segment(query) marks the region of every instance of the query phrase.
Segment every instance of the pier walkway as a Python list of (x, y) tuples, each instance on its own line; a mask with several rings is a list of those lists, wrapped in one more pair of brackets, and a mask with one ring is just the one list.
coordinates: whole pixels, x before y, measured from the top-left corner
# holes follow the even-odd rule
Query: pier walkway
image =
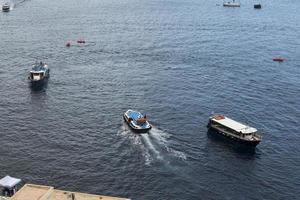
[(25, 184), (18, 192), (8, 199), (11, 200), (130, 200), (130, 199), (114, 197), (98, 195), (74, 192), (59, 190), (54, 189), (54, 187), (49, 186), (37, 185), (29, 184)]

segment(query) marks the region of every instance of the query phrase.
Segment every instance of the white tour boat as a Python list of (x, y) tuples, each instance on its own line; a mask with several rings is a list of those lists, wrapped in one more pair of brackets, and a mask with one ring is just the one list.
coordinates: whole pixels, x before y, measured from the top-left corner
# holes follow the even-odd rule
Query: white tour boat
[(254, 128), (236, 121), (222, 115), (215, 115), (211, 117), (210, 116), (209, 121), (207, 126), (209, 130), (213, 130), (213, 132), (225, 137), (231, 140), (233, 140), (241, 144), (244, 144), (250, 146), (254, 146), (254, 147), (259, 144), (262, 138), (258, 133), (257, 135), (257, 129)]

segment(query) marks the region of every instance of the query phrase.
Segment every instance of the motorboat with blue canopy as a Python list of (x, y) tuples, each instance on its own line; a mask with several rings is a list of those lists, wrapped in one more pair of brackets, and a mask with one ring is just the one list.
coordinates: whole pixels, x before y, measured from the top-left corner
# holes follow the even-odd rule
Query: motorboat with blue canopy
[(140, 112), (132, 110), (127, 110), (124, 114), (124, 119), (131, 128), (136, 132), (141, 133), (145, 133), (149, 131), (152, 128), (148, 121), (146, 119), (146, 115), (142, 115)]
[(44, 81), (48, 79), (50, 75), (50, 68), (49, 70), (48, 65), (42, 62), (38, 63), (37, 63), (34, 65), (29, 73), (28, 79), (34, 84), (37, 83), (44, 83)]

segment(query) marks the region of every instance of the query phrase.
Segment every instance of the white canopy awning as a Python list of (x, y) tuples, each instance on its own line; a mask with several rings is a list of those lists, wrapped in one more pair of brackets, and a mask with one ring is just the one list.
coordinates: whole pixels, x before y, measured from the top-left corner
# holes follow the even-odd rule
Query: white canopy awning
[(12, 188), (17, 185), (17, 184), (21, 182), (21, 179), (16, 178), (12, 177), (11, 177), (7, 175), (8, 176), (3, 177), (5, 178), (0, 179), (0, 186), (7, 188)]
[(221, 117), (223, 118), (212, 118), (212, 120), (224, 126), (232, 129), (238, 132), (245, 133), (243, 134), (248, 134), (257, 132), (257, 129), (254, 128), (236, 121), (224, 116)]

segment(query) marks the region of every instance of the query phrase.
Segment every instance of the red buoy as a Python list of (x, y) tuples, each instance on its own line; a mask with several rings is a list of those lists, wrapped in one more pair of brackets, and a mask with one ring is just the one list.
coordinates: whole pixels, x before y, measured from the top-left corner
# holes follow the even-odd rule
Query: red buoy
[(69, 41), (66, 45), (66, 47), (70, 47), (71, 45), (71, 43)]
[(282, 58), (278, 57), (274, 57), (272, 60), (276, 62), (283, 62), (285, 60)]

